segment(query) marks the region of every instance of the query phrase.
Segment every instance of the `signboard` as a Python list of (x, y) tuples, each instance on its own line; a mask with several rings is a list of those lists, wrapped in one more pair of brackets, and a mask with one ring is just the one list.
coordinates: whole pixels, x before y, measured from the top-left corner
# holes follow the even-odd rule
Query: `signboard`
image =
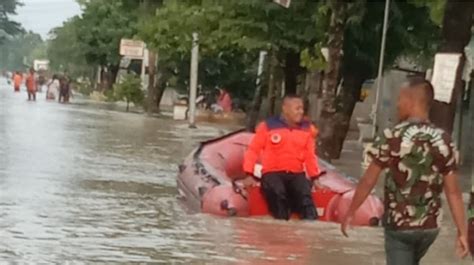
[(286, 8), (290, 8), (289, 7), (291, 3), (291, 0), (272, 0), (276, 3)]
[(435, 100), (442, 102), (449, 103), (451, 102), (456, 79), (456, 75), (460, 62), (461, 54), (455, 53), (438, 53), (435, 57), (435, 66), (434, 66), (432, 82), (434, 89), (434, 96)]
[(49, 68), (49, 60), (34, 60), (33, 65), (33, 67), (35, 71), (44, 70), (48, 70)]
[(121, 39), (120, 46), (120, 55), (133, 58), (137, 58), (142, 59), (144, 55), (145, 43), (141, 41), (137, 40), (125, 39)]

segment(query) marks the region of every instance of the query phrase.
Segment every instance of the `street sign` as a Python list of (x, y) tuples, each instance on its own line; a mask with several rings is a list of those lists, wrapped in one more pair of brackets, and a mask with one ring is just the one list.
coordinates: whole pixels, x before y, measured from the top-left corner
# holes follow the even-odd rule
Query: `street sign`
[(286, 8), (290, 8), (289, 7), (291, 3), (291, 0), (272, 0), (276, 3)]
[(132, 58), (142, 59), (144, 55), (145, 44), (143, 41), (127, 39), (121, 39), (120, 46), (120, 55)]
[(452, 100), (452, 96), (455, 84), (456, 79), (456, 75), (460, 62), (461, 54), (457, 53), (437, 53), (435, 57), (435, 63), (433, 73), (432, 82), (434, 90), (434, 97), (436, 101), (444, 102), (449, 104)]

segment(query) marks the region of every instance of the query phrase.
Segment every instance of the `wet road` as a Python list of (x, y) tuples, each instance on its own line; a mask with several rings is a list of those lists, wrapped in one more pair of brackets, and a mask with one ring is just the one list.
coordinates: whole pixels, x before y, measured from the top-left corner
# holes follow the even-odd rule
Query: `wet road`
[[(176, 199), (175, 177), (177, 165), (197, 142), (223, 133), (222, 129), (202, 126), (197, 130), (191, 130), (184, 124), (162, 119), (147, 118), (140, 115), (115, 112), (84, 103), (67, 105), (45, 102), (41, 93), (37, 103), (26, 102), (26, 93), (15, 94), (0, 79), (0, 263), (63, 264), (101, 263), (204, 264), (384, 264), (382, 229), (358, 229), (351, 232), (351, 238), (345, 240), (339, 235), (338, 226), (325, 223), (279, 222), (266, 219), (223, 219), (199, 214), (189, 215)], [(423, 264), (472, 264), (459, 262), (453, 255), (454, 230), (448, 221), (436, 245), (430, 251)]]

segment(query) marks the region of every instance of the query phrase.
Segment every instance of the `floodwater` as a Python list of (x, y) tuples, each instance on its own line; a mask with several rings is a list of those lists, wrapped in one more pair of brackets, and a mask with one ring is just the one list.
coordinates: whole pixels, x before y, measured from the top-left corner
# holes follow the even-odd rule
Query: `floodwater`
[[(125, 264), (330, 264), (384, 264), (383, 237), (381, 229), (367, 228), (353, 230), (349, 239), (341, 237), (337, 225), (326, 223), (281, 222), (268, 219), (230, 219), (187, 213), (177, 199), (175, 179), (178, 164), (197, 142), (224, 133), (224, 129), (201, 125), (197, 130), (190, 130), (182, 123), (113, 111), (76, 99), (76, 103), (67, 105), (43, 101), (44, 94), (38, 94), (39, 102), (26, 102), (26, 92), (14, 94), (4, 80), (0, 81), (0, 263), (43, 264), (88, 264), (92, 263)], [(442, 265), (455, 264), (471, 264), (471, 260), (462, 262), (454, 257), (454, 229), (448, 220), (440, 236), (422, 264)]]

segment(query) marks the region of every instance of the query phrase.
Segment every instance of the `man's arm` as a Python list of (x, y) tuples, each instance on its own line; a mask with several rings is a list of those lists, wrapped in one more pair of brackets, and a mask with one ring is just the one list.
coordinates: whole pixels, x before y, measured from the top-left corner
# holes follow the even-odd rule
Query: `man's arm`
[(458, 233), (457, 247), (458, 255), (463, 258), (468, 254), (469, 248), (467, 241), (467, 232), (465, 211), (464, 204), (461, 191), (459, 186), (457, 174), (452, 172), (444, 177), (444, 188), (450, 210), (456, 226)]
[(265, 124), (266, 123), (262, 123), (257, 127), (256, 132), (249, 145), (244, 157), (244, 161), (243, 168), (244, 172), (250, 175), (253, 175), (255, 165), (259, 158), (260, 154), (263, 149), (265, 145), (267, 133), (267, 128)]
[(377, 164), (376, 162), (372, 162), (369, 166), (367, 170), (362, 178), (359, 182), (357, 187), (352, 201), (348, 211), (341, 225), (341, 230), (344, 236), (348, 236), (346, 231), (349, 224), (353, 216), (357, 210), (366, 199), (372, 190), (375, 186), (382, 170), (382, 167)]
[(313, 137), (311, 135), (311, 138), (310, 136), (306, 145), (305, 156), (305, 164), (306, 172), (309, 178), (313, 180), (317, 179), (318, 178), (320, 173), (319, 171), (318, 162), (315, 153), (316, 150), (315, 145), (315, 141)]
[(460, 188), (459, 186), (457, 174), (451, 173), (444, 177), (444, 188), (448, 203), (456, 226), (458, 230), (459, 234), (467, 235), (466, 221), (464, 205)]

